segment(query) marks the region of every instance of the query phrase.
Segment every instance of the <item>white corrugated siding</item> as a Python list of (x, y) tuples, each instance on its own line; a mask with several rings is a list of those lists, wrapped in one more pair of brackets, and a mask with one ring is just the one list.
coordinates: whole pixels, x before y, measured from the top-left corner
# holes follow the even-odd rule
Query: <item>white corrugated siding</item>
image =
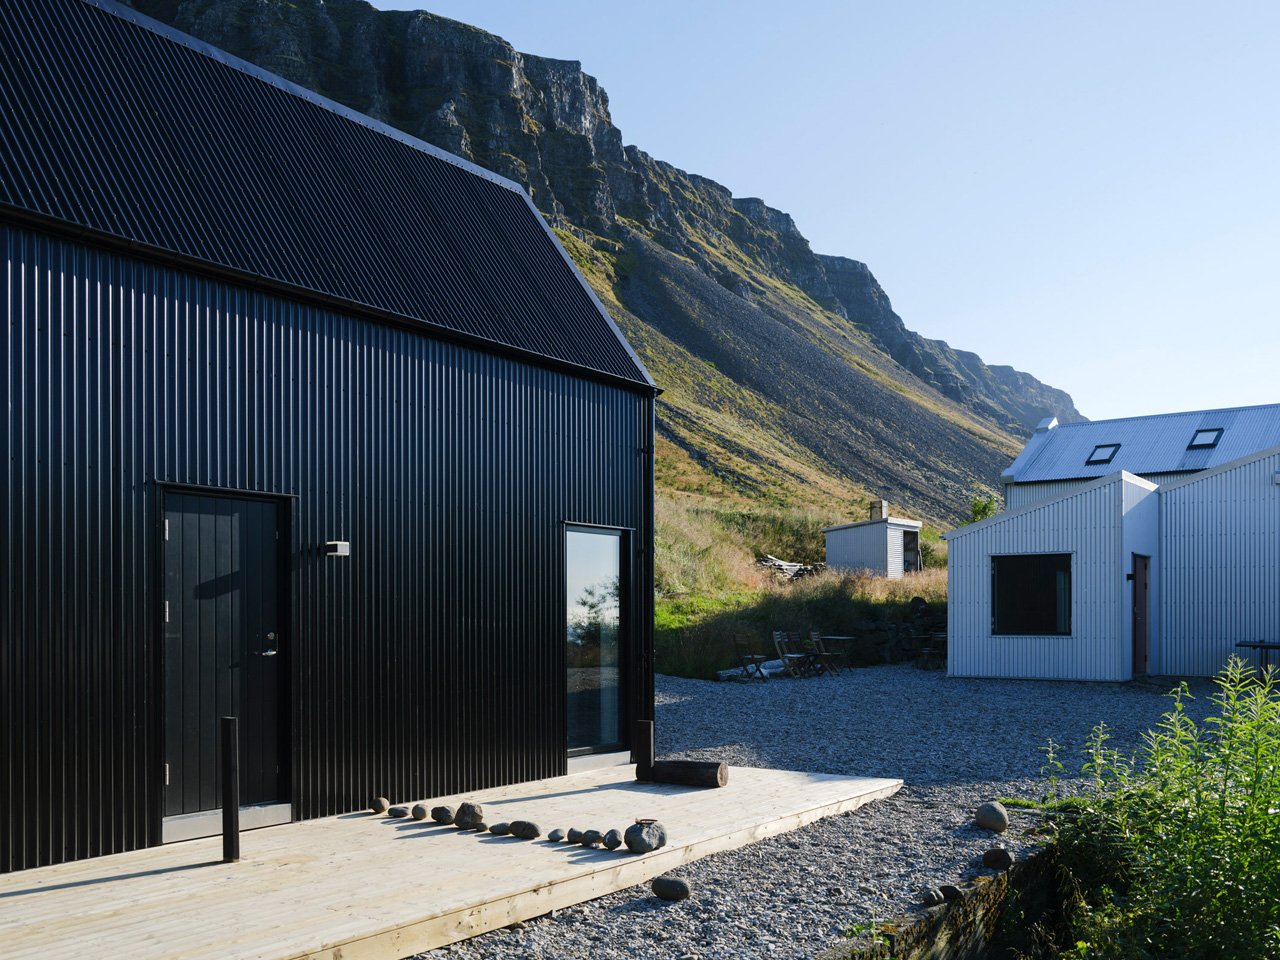
[[(1122, 680), (1130, 677), (1131, 650), (1124, 647), (1122, 617), (1129, 615), (1122, 588), (1125, 571), (1121, 566), (1123, 489), (1127, 482), (1118, 477), (1106, 483), (1091, 483), (1076, 493), (956, 536), (949, 543), (948, 668), (951, 675), (1067, 679)], [(1034, 553), (1072, 553), (1072, 634), (1068, 636), (996, 636), (992, 634), (991, 556)]]
[[(1210, 675), (1216, 673), (1231, 654), (1240, 652), (1234, 645), (1240, 641), (1280, 641), (1280, 487), (1273, 478), (1280, 472), (1280, 452), (1161, 491), (1162, 595), (1162, 672), (1177, 675)], [(1259, 662), (1255, 652), (1250, 660)]]
[[(888, 539), (891, 532), (887, 521), (861, 524), (854, 526), (833, 529), (826, 532), (826, 561), (828, 566), (853, 570), (865, 569), (882, 576), (888, 574)], [(901, 534), (899, 530), (898, 535), (898, 576), (901, 576)]]
[(1005, 486), (1005, 509), (1011, 511), (1034, 503), (1053, 499), (1093, 481), (1089, 479), (1074, 479), (1023, 484), (1010, 484)]
[[(1004, 489), (1006, 510), (1014, 510), (1021, 507), (1055, 498), (1087, 484), (1094, 482), (1097, 478), (1079, 478), (1075, 479), (1007, 484)], [(1158, 485), (1187, 476), (1187, 473), (1153, 473), (1140, 475), (1145, 479)]]

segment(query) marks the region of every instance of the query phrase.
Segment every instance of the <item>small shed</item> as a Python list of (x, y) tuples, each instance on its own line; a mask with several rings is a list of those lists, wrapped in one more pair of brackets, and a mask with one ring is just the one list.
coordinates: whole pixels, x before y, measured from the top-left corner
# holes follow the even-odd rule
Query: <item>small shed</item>
[(835, 568), (871, 571), (875, 575), (898, 579), (908, 572), (916, 572), (922, 568), (920, 537), (922, 522), (904, 518), (889, 516), (887, 501), (875, 499), (870, 506), (870, 519), (825, 528), (827, 566)]

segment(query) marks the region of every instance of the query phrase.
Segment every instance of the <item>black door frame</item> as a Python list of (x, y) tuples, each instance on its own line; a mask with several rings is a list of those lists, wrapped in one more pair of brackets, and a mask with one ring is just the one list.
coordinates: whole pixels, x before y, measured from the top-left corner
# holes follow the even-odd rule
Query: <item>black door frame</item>
[(620, 583), (619, 622), (621, 627), (619, 665), (619, 743), (595, 748), (568, 749), (568, 704), (567, 687), (561, 701), (561, 710), (564, 721), (566, 758), (629, 751), (632, 747), (632, 722), (635, 715), (633, 678), (641, 673), (632, 662), (637, 653), (635, 613), (638, 607), (635, 598), (633, 544), (636, 530), (631, 527), (573, 521), (561, 521), (560, 528), (558, 567), (560, 640), (561, 676), (567, 685), (567, 664), (564, 660), (564, 631), (568, 621), (568, 603), (565, 577), (567, 557), (566, 548), (568, 533), (574, 530), (619, 534), (619, 579)]
[(152, 668), (154, 672), (149, 728), (152, 740), (151, 761), (149, 765), (154, 814), (150, 827), (149, 845), (162, 845), (165, 814), (165, 717), (166, 699), (164, 598), (165, 592), (164, 552), (165, 548), (164, 526), (167, 495), (187, 495), (267, 502), (276, 505), (280, 538), (277, 553), (277, 610), (283, 642), (280, 646), (281, 665), (280, 722), (283, 728), (280, 745), (280, 762), (284, 769), (282, 781), (288, 785), (290, 807), (292, 820), (298, 820), (297, 788), (293, 760), (297, 729), (294, 709), (296, 674), (292, 572), (296, 494), (155, 480), (153, 536)]

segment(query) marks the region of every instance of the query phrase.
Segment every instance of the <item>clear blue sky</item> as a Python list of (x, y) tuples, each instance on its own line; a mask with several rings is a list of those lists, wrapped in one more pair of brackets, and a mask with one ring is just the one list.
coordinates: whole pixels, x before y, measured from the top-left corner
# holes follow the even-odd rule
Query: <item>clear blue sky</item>
[(998, 363), (1012, 364), (1072, 393), (1082, 413), (1097, 418), (1280, 400), (1280, 3), (1095, 2), (875, 3), (665, 0), (620, 4), (580, 0), (375, 0), (381, 8), (426, 9), (488, 29), (526, 52), (581, 61), (610, 93), (613, 118), (627, 143), (790, 213), (816, 250), (867, 261), (909, 327)]

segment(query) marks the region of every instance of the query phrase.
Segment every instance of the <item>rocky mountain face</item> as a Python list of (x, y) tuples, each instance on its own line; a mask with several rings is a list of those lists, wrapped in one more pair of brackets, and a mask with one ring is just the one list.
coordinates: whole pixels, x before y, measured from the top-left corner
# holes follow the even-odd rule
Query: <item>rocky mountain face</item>
[(495, 35), (427, 12), (381, 12), (361, 0), (132, 0), (137, 9), (305, 86), (524, 184), (662, 386), (658, 482), (670, 489), (747, 501), (820, 504), (836, 512), (859, 515), (866, 494), (884, 495), (924, 518), (946, 523), (963, 513), (974, 490), (991, 487), (1034, 424), (1047, 415), (1079, 420), (1070, 396), (1022, 373), (909, 331), (864, 263), (814, 253), (789, 215), (627, 146), (610, 116), (607, 94), (577, 63), (523, 54)]

